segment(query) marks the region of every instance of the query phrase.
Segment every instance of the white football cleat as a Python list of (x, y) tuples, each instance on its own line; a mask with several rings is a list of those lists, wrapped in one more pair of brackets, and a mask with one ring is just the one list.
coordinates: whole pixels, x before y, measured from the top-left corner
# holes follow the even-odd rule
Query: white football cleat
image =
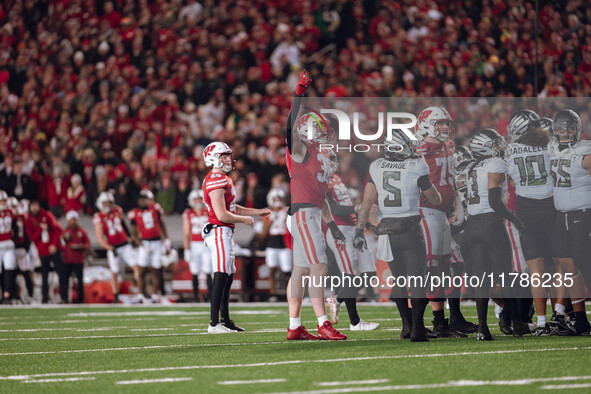
[(341, 303), (339, 303), (336, 297), (329, 297), (331, 298), (327, 298), (327, 300), (329, 307), (329, 316), (332, 323), (333, 324), (337, 324), (339, 320), (338, 315), (340, 309)]
[(238, 331), (230, 329), (226, 327), (223, 324), (219, 323), (215, 326), (208, 325), (208, 333), (213, 334), (236, 333)]
[(350, 330), (353, 331), (371, 331), (376, 329), (379, 327), (379, 323), (375, 323), (367, 322), (360, 320), (358, 324), (354, 325), (350, 324)]

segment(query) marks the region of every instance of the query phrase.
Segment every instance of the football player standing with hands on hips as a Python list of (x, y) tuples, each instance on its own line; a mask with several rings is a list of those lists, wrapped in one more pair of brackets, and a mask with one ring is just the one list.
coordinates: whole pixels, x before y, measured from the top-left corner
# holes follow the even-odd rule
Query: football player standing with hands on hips
[(254, 216), (268, 218), (272, 212), (268, 209), (258, 209), (246, 208), (236, 204), (236, 194), (232, 179), (227, 175), (233, 170), (232, 159), (232, 151), (227, 144), (220, 142), (211, 142), (203, 151), (204, 160), (207, 167), (212, 168), (203, 181), (203, 194), (204, 202), (208, 210), (209, 223), (204, 227), (204, 238), (211, 254), (211, 259), (214, 275), (211, 296), (211, 319), (208, 328), (208, 333), (230, 333), (245, 330), (234, 324), (229, 315), (229, 301), (232, 282), (235, 271), (233, 234), (236, 223), (243, 223), (249, 226), (254, 226)]

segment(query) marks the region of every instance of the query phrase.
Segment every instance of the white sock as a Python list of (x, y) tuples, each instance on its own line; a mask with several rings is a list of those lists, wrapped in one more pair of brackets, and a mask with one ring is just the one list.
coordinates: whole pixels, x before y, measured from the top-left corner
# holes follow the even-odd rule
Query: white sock
[(542, 316), (538, 315), (537, 318), (537, 325), (540, 327), (542, 327), (546, 325), (547, 319), (545, 315)]
[(321, 326), (325, 323), (324, 322), (328, 321), (327, 315), (325, 314), (321, 316), (320, 316), (316, 319), (318, 319), (318, 325)]
[(564, 315), (565, 313), (565, 309), (564, 305), (556, 303), (555, 306), (555, 310), (556, 314), (560, 315)]
[(290, 324), (289, 329), (292, 330), (296, 329), (301, 326), (301, 322), (300, 317), (290, 317)]

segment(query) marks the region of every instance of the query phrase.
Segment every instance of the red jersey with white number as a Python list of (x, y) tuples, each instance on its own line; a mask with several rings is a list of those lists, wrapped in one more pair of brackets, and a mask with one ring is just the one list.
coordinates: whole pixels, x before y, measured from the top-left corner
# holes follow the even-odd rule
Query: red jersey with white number
[(145, 209), (136, 208), (128, 212), (128, 217), (132, 224), (137, 224), (140, 234), (142, 240), (156, 240), (161, 238), (162, 234), (160, 224), (160, 217), (165, 214), (159, 203), (156, 203)]
[(205, 224), (208, 223), (208, 213), (207, 208), (204, 207), (198, 212), (190, 208), (185, 210), (183, 214), (183, 221), (188, 221), (190, 225), (191, 237), (192, 242), (203, 242), (202, 231)]
[(292, 204), (309, 204), (321, 208), (324, 202), (328, 188), (328, 181), (330, 177), (330, 159), (325, 153), (319, 150), (319, 145), (307, 141), (301, 140), (306, 146), (308, 151), (308, 155), (305, 162), (301, 163), (292, 160), (288, 151), (288, 161), (290, 161), (291, 175), (292, 176), (290, 189), (292, 200)]
[(0, 212), (0, 242), (5, 241), (12, 240), (13, 236), (13, 224), (14, 216), (13, 212), (9, 209), (5, 209)]
[(453, 155), (455, 148), (453, 141), (448, 141), (442, 144), (423, 141), (422, 145), (416, 151), (422, 154), (429, 168), (429, 176), (432, 183), (441, 195), (442, 203), (439, 205), (432, 205), (421, 193), (420, 200), (420, 207), (431, 208), (446, 212), (452, 209), (455, 197), (455, 161)]
[(27, 247), (28, 241), (25, 230), (26, 219), (26, 215), (16, 215), (14, 220), (16, 224), (16, 232), (13, 236), (13, 240), (16, 248), (23, 247)]
[(204, 199), (203, 199), (208, 211), (208, 220), (210, 224), (217, 225), (226, 226), (234, 228), (236, 224), (221, 222), (216, 216), (211, 203), (210, 192), (219, 189), (223, 189), (225, 192), (224, 197), (226, 210), (232, 213), (236, 213), (236, 202), (235, 204), (236, 194), (232, 179), (226, 174), (215, 172), (209, 172), (203, 182)]
[(123, 227), (122, 223), (123, 217), (123, 213), (120, 207), (116, 206), (107, 214), (100, 212), (95, 213), (93, 217), (93, 223), (95, 226), (99, 224), (102, 225), (103, 231), (108, 243), (115, 246), (120, 246), (128, 242), (128, 236)]
[[(350, 194), (346, 186), (338, 175), (332, 175), (329, 180), (328, 184), (329, 192), (330, 194), (337, 203), (339, 205), (351, 207), (353, 204), (351, 200)], [(353, 226), (357, 224), (357, 220), (356, 215), (354, 213), (344, 216), (338, 216), (333, 214), (334, 219), (336, 224), (339, 225)]]

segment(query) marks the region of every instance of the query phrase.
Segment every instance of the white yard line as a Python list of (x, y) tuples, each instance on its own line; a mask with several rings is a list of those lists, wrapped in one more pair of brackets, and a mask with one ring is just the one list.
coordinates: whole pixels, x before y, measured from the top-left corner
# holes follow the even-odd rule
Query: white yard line
[[(361, 387), (341, 388), (317, 390), (284, 392), (275, 394), (331, 394), (355, 392), (387, 391), (402, 390), (425, 389), (453, 388), (462, 387), (493, 386), (511, 386), (528, 385), (533, 383), (557, 381), (588, 380), (591, 376), (568, 376), (564, 377), (536, 378), (509, 380), (491, 380), (476, 381), (469, 380), (449, 381), (445, 383), (425, 384), (401, 385), (376, 386), (370, 387)], [(587, 385), (564, 385), (564, 388), (579, 388), (591, 387), (591, 384)], [(558, 389), (563, 387), (556, 386)]]
[(54, 383), (63, 382), (84, 381), (93, 380), (96, 378), (92, 377), (82, 377), (78, 378), (74, 378), (54, 379), (50, 379), (30, 380), (25, 380), (21, 382), (23, 383)]
[(563, 389), (574, 389), (587, 388), (591, 388), (591, 383), (585, 383), (581, 384), (577, 384), (553, 385), (545, 385), (540, 388), (542, 389), (550, 390)]
[(322, 382), (316, 383), (316, 385), (321, 386), (332, 386), (353, 385), (376, 384), (385, 383), (389, 382), (389, 379), (374, 379), (370, 380), (362, 380), (340, 381), (334, 381)]
[(154, 379), (138, 380), (118, 381), (114, 383), (116, 384), (123, 385), (138, 384), (161, 383), (177, 382), (186, 381), (191, 381), (194, 379), (190, 377), (186, 377), (184, 378), (168, 378)]
[[(374, 356), (350, 358), (306, 360), (295, 360), (240, 364), (202, 365), (180, 366), (128, 369), (93, 371), (65, 372), (22, 375), (18, 375), (0, 376), (0, 380), (21, 380), (45, 377), (94, 375), (132, 373), (206, 369), (231, 369), (240, 368), (269, 367), (281, 365), (288, 365), (318, 363), (347, 362), (392, 359), (405, 359), (462, 356), (475, 356), (520, 353), (554, 352), (559, 351), (590, 350), (591, 347), (569, 347), (566, 348), (528, 349), (469, 352), (429, 354), (418, 354), (387, 356)], [(577, 379), (591, 379), (591, 376), (575, 377)], [(301, 342), (318, 343), (315, 341), (303, 341)]]
[(244, 380), (224, 381), (220, 381), (216, 383), (219, 385), (234, 385), (251, 384), (272, 383), (277, 383), (286, 382), (286, 379), (283, 379), (279, 378), (277, 379), (270, 379), (248, 380)]
[[(146, 311), (109, 312), (88, 312), (68, 313), (67, 317), (119, 317), (142, 316), (200, 316), (209, 315), (210, 311), (180, 311), (176, 310), (156, 311), (144, 310)], [(232, 315), (273, 315), (282, 313), (281, 311), (265, 309), (258, 310), (257, 308), (252, 310), (232, 310)]]

